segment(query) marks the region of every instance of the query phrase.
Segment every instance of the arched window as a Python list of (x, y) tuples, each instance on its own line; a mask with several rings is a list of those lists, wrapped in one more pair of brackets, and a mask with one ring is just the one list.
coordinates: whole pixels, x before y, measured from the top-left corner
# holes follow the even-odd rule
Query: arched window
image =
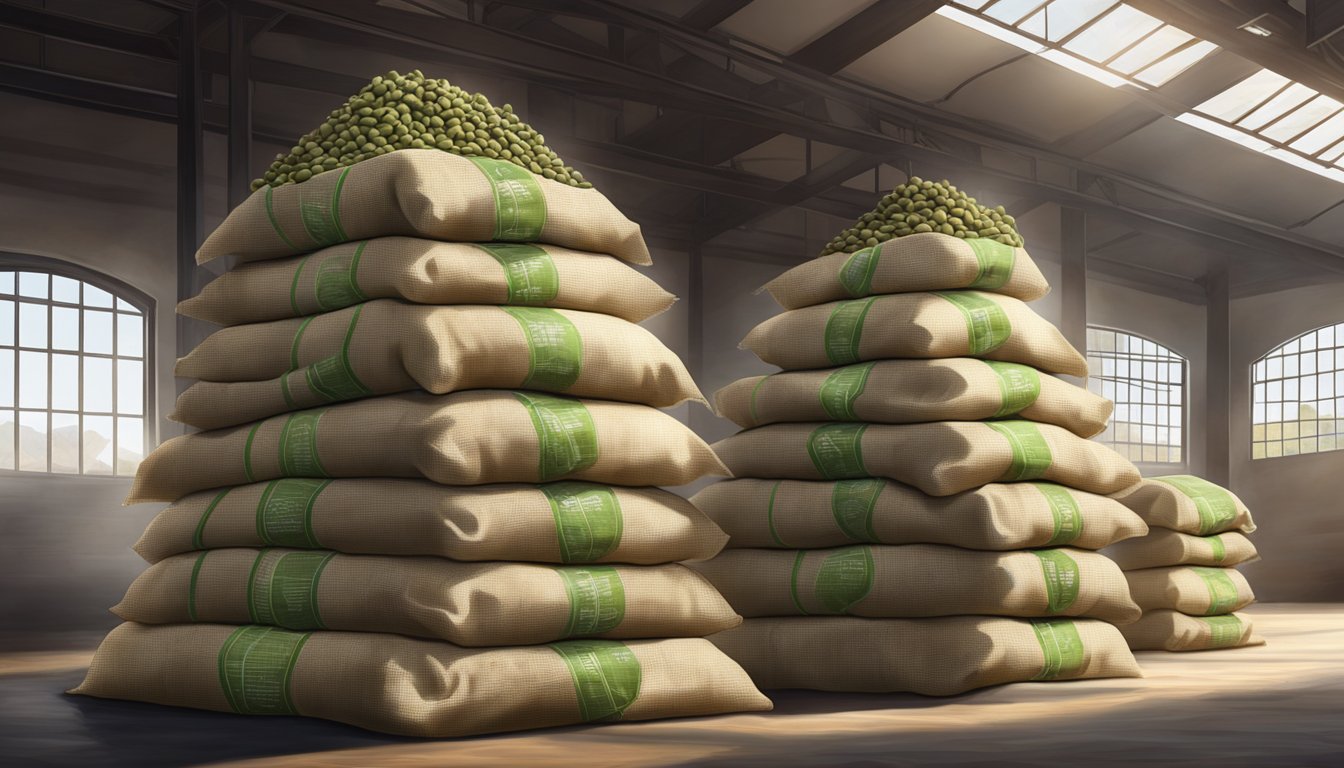
[(153, 391), (152, 298), (130, 286), (89, 269), (51, 259), (0, 252), (0, 471), (105, 475), (132, 475), (153, 441)]
[(1273, 349), (1254, 363), (1252, 370), (1252, 459), (1259, 459), (1344, 449), (1344, 348), (1344, 323), (1316, 329), (1301, 335)]
[(1101, 327), (1089, 327), (1087, 339), (1089, 370), (1088, 386), (1091, 391), (1115, 402), (1115, 409), (1109, 427), (1095, 439), (1110, 445), (1122, 455), (1135, 462), (1179, 464), (1184, 460), (1183, 443), (1186, 409), (1187, 359), (1151, 339), (1119, 330)]

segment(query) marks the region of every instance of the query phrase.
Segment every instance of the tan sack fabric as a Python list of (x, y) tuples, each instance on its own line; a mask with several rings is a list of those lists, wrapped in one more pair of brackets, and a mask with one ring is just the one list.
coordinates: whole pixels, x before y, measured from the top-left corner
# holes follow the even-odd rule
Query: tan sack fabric
[(1189, 616), (1172, 610), (1159, 610), (1146, 613), (1137, 621), (1119, 629), (1132, 650), (1200, 651), (1247, 646), (1263, 645), (1265, 641), (1255, 633), (1249, 615), (1236, 613), (1203, 617)]
[(574, 640), (542, 646), (473, 649), (386, 634), (338, 632), (297, 632), (270, 627), (213, 625), (148, 626), (128, 623), (115, 628), (98, 648), (85, 681), (71, 693), (254, 715), (301, 715), (333, 720), (373, 730), (412, 736), (444, 738), (598, 721), (637, 720), (772, 709), (744, 672), (703, 638), (638, 641)]
[(1124, 571), (1134, 601), (1145, 611), (1164, 609), (1175, 610), (1189, 615), (1206, 616), (1227, 614), (1251, 604), (1255, 599), (1249, 583), (1240, 572), (1232, 568), (1218, 568), (1194, 566), (1169, 567)]
[(1114, 498), (1136, 512), (1152, 527), (1166, 528), (1200, 536), (1235, 530), (1249, 533), (1255, 531), (1255, 525), (1247, 508), (1233, 493), (1204, 479), (1189, 474), (1162, 477), (1146, 478), (1140, 483), (1114, 494)]
[(1121, 624), (1136, 620), (1142, 613), (1129, 596), (1124, 576), (1114, 562), (1095, 552), (1071, 549), (1051, 549), (1009, 552), (985, 552), (938, 545), (914, 544), (897, 546), (861, 545), (830, 549), (793, 551), (758, 549), (729, 550), (708, 561), (691, 564), (719, 590), (733, 608), (744, 617), (843, 614), (878, 618), (904, 618), (958, 615), (1047, 616), (1087, 616)]
[(224, 329), (211, 335), (176, 365), (177, 377), (202, 379), (179, 396), (173, 419), (203, 429), (215, 429), (255, 421), (281, 413), (338, 402), (419, 389), (438, 394), (472, 389), (515, 388), (642, 403), (665, 408), (689, 399), (704, 400), (681, 360), (649, 331), (637, 325), (603, 314), (546, 308), (473, 306), (437, 307), (378, 300), (327, 314)]
[(837, 367), (863, 361), (891, 358), (937, 358), (970, 357), (1025, 364), (1050, 373), (1087, 376), (1086, 359), (1066, 341), (1060, 331), (1016, 298), (978, 291), (951, 291), (934, 293), (910, 293), (862, 298), (787, 311), (760, 323), (741, 343), (765, 362), (789, 370)]
[(966, 421), (1014, 417), (1061, 426), (1085, 438), (1103, 432), (1113, 408), (1113, 402), (1024, 365), (966, 358), (951, 358), (939, 360), (883, 360), (830, 369), (778, 373), (741, 379), (720, 390), (715, 397), (718, 413), (745, 428), (781, 422), (832, 421), (857, 421), (879, 423), (914, 423), (936, 421)]
[(439, 556), (461, 561), (507, 560), (552, 563), (620, 563), (651, 564), (710, 558), (721, 550), (728, 537), (705, 515), (680, 496), (654, 488), (631, 488), (570, 481), (536, 485), (503, 485), (454, 488), (421, 480), (375, 479), (330, 480), (291, 478), (188, 495), (157, 514), (134, 547), (149, 563), (189, 551), (229, 547), (283, 546), (366, 554)]
[(1131, 570), (1180, 565), (1230, 567), (1259, 559), (1256, 549), (1250, 540), (1243, 534), (1233, 531), (1206, 537), (1194, 536), (1163, 528), (1153, 528), (1149, 534), (1112, 545), (1104, 552), (1125, 570)]
[(522, 243), (451, 243), (407, 237), (385, 237), (335, 245), (304, 256), (241, 265), (208, 283), (199, 294), (178, 304), (177, 313), (221, 325), (256, 323), (333, 311), (372, 299), (396, 298), (427, 305), (475, 304), (541, 306), (600, 312), (638, 323), (669, 308), (676, 299), (649, 278), (613, 257), (545, 245)]
[(214, 549), (174, 556), (151, 566), (133, 582), (123, 600), (111, 611), (124, 620), (150, 624), (205, 623), (274, 625), (296, 630), (322, 629), (394, 633), (447, 641), (462, 646), (527, 645), (580, 637), (632, 638), (702, 636), (736, 626), (741, 620), (705, 580), (682, 565), (633, 566), (591, 565), (563, 566), (517, 563), (460, 563), (441, 558), (349, 555), (324, 550), (269, 549)]
[(420, 393), (392, 395), (284, 415), (240, 427), (179, 436), (163, 443), (140, 464), (127, 502), (172, 501), (197, 491), (288, 477), (417, 477), (448, 485), (551, 481), (569, 479), (634, 486), (687, 484), (707, 474), (728, 474), (709, 446), (674, 417), (647, 406), (594, 400), (581, 400), (534, 392), (476, 390), (439, 396)]
[(611, 255), (634, 264), (652, 263), (638, 225), (628, 219), (596, 189), (580, 189), (539, 177), (507, 161), (478, 157), (468, 158), (436, 150), (391, 152), (296, 184), (258, 189), (228, 215), (222, 224), (208, 236), (196, 255), (198, 265), (229, 254), (242, 263), (291, 256), (349, 241), (394, 235), (458, 242), (534, 242)]
[(888, 544), (932, 543), (984, 550), (1005, 550), (1065, 546), (1094, 550), (1146, 532), (1147, 528), (1135, 514), (1109, 498), (1042, 482), (990, 484), (947, 497), (931, 497), (912, 487), (879, 477), (828, 482), (785, 480), (738, 479), (712, 484), (691, 498), (694, 503), (729, 535), (729, 548), (820, 548), (860, 542)]
[(874, 295), (953, 289), (971, 289), (1001, 293), (1025, 301), (1039, 299), (1050, 291), (1049, 285), (1027, 252), (986, 238), (963, 239), (938, 233), (920, 233), (898, 238), (850, 254), (839, 252), (817, 258), (790, 269), (767, 284), (764, 288), (787, 310), (839, 300)]
[(1045, 619), (1027, 620), (980, 616), (960, 616), (934, 619), (870, 619), (845, 617), (748, 619), (738, 628), (710, 637), (711, 641), (740, 664), (761, 688), (885, 693), (908, 692), (939, 696), (953, 695), (977, 688), (1013, 682), (1113, 677), (1142, 677), (1142, 673), (1116, 627), (1098, 620)]
[(1097, 442), (1085, 440), (1059, 427), (1025, 421), (999, 421), (991, 422), (940, 422), (905, 425), (842, 423), (777, 424), (744, 431), (716, 443), (714, 449), (735, 477), (833, 480), (885, 476), (937, 496), (945, 496), (993, 482), (1013, 482), (1040, 479), (1099, 494), (1109, 494), (1138, 482), (1139, 474), (1132, 464), (1113, 450)]

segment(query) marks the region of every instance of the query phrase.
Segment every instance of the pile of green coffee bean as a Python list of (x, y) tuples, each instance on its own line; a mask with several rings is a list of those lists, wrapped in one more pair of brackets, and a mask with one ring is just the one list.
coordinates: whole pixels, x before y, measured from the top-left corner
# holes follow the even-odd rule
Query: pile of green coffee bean
[(937, 182), (911, 177), (908, 183), (897, 186), (883, 198), (875, 208), (858, 219), (855, 224), (832, 239), (823, 249), (822, 256), (837, 252), (851, 253), (892, 239), (917, 233), (936, 232), (962, 238), (988, 238), (1011, 246), (1023, 246), (1023, 240), (1015, 228), (1015, 219), (1000, 206), (986, 208), (945, 180)]
[(465, 156), (481, 156), (508, 160), (541, 176), (581, 188), (592, 187), (579, 172), (568, 166), (545, 144), (543, 136), (518, 118), (508, 103), (496, 109), (482, 93), (471, 94), (443, 79), (426, 78), (420, 70), (404, 74), (393, 71), (376, 77), (338, 109), (332, 111), (324, 123), (300, 139), (287, 155), (278, 155), (262, 178), (252, 181), (252, 189), (305, 181), (317, 174), (348, 166), (397, 149), (435, 148)]

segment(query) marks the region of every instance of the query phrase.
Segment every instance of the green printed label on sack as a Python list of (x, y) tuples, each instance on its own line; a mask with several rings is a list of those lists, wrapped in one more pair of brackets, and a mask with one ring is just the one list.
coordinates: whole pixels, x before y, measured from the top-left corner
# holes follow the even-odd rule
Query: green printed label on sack
[(1016, 248), (988, 238), (969, 238), (964, 241), (971, 249), (975, 255), (979, 268), (977, 275), (968, 288), (980, 290), (993, 291), (1003, 287), (1011, 277), (1015, 262)]
[(544, 305), (554, 300), (558, 294), (559, 282), (558, 272), (550, 254), (536, 245), (525, 243), (483, 243), (475, 246), (491, 255), (503, 267), (507, 288), (507, 303), (511, 305)]
[(819, 394), (821, 405), (830, 418), (840, 421), (853, 421), (857, 419), (854, 408), (855, 401), (862, 394), (875, 363), (867, 363), (841, 368), (828, 375), (820, 387)]
[(1221, 563), (1226, 557), (1226, 547), (1224, 542), (1220, 535), (1214, 535), (1205, 539), (1210, 544), (1212, 560), (1217, 563)]
[(871, 288), (871, 284), (880, 256), (880, 246), (860, 249), (848, 257), (838, 272), (839, 281), (850, 297), (859, 297), (869, 295)]
[(999, 482), (1016, 482), (1041, 478), (1051, 468), (1053, 457), (1049, 446), (1036, 424), (1026, 421), (1003, 421), (1001, 422), (985, 422), (985, 425), (1002, 435), (1008, 442), (1011, 450), (1011, 461), (1009, 469), (999, 478)]
[(1081, 673), (1085, 660), (1085, 649), (1074, 621), (1063, 619), (1041, 619), (1032, 621), (1033, 630), (1043, 654), (1043, 662), (1041, 671), (1031, 679), (1038, 681), (1043, 681), (1074, 677)]
[(357, 279), (358, 265), (368, 241), (362, 241), (356, 244), (352, 254), (335, 254), (325, 259), (318, 265), (314, 275), (314, 284), (313, 288), (317, 306), (320, 311), (331, 311), (361, 303), (369, 299), (358, 287)]
[(543, 482), (556, 479), (591, 467), (598, 460), (598, 439), (594, 422), (586, 407), (580, 401), (534, 393), (514, 392), (515, 397), (528, 411), (538, 439), (539, 462), (538, 477)]
[(335, 181), (328, 190), (326, 182), (326, 175), (319, 175), (314, 184), (302, 183), (296, 185), (300, 215), (305, 230), (316, 247), (324, 247), (337, 244), (348, 240), (340, 221), (340, 197), (345, 180), (350, 170), (349, 165), (338, 174), (331, 174)]
[(1053, 535), (1044, 546), (1064, 546), (1072, 543), (1082, 534), (1084, 523), (1080, 507), (1077, 500), (1067, 488), (1053, 483), (1035, 482), (1029, 484), (1034, 486), (1047, 501), (1053, 520)]
[(247, 589), (247, 600), (252, 623), (285, 627), (291, 629), (324, 629), (318, 606), (318, 586), (322, 573), (337, 553), (331, 552), (291, 552), (280, 554), (264, 549), (254, 561)]
[(477, 166), (491, 184), (495, 203), (495, 226), (491, 240), (507, 242), (535, 242), (540, 240), (547, 216), (546, 201), (538, 178), (527, 170), (506, 160), (475, 156), (466, 158)]
[(1040, 378), (1037, 370), (1021, 364), (986, 360), (982, 361), (991, 368), (997, 379), (1001, 395), (1001, 405), (992, 418), (1003, 418), (1015, 415), (1036, 402), (1040, 392)]
[(554, 517), (562, 563), (589, 563), (597, 561), (614, 551), (621, 541), (623, 530), (623, 513), (614, 490), (606, 486), (577, 482), (562, 482), (539, 487), (548, 500)]
[(823, 479), (834, 480), (864, 477), (869, 474), (865, 469), (862, 454), (862, 437), (867, 428), (868, 424), (828, 424), (817, 428), (809, 435), (807, 448), (814, 466)]
[(273, 627), (245, 626), (236, 630), (226, 639), (219, 652), (217, 662), (220, 686), (233, 712), (241, 714), (260, 715), (299, 715), (293, 704), (290, 689), (291, 674), (311, 633), (293, 632)]
[(874, 563), (871, 548), (867, 546), (856, 546), (835, 550), (825, 555), (814, 581), (814, 594), (825, 614), (845, 614), (871, 592), (874, 580)]
[(290, 415), (283, 425), (279, 441), (280, 475), (287, 477), (324, 477), (328, 476), (320, 461), (318, 443), (318, 427), (325, 410), (300, 411)]
[(974, 356), (991, 352), (1004, 344), (1011, 335), (1012, 329), (1008, 316), (1000, 305), (987, 297), (970, 292), (936, 292), (937, 295), (946, 300), (958, 309), (964, 317), (966, 322), (968, 342), (968, 354)]
[(1067, 610), (1077, 598), (1080, 590), (1080, 571), (1077, 562), (1063, 550), (1034, 550), (1033, 553), (1040, 561), (1047, 597), (1047, 609), (1049, 613), (1056, 614)]
[(828, 360), (836, 366), (854, 363), (860, 361), (860, 345), (865, 317), (878, 297), (838, 302), (829, 316), (824, 331), (824, 345)]
[(1157, 481), (1169, 485), (1191, 500), (1195, 506), (1200, 520), (1200, 535), (1207, 535), (1223, 530), (1238, 514), (1237, 506), (1234, 498), (1228, 491), (1213, 483), (1193, 475), (1176, 475), (1152, 478)]
[(863, 478), (839, 481), (834, 486), (831, 497), (831, 511), (838, 526), (851, 540), (876, 543), (878, 539), (873, 528), (873, 515), (877, 499), (886, 485), (886, 480), (878, 478)]
[(521, 384), (522, 388), (563, 392), (573, 385), (581, 373), (583, 348), (581, 336), (572, 322), (556, 310), (545, 308), (504, 306), (500, 308), (516, 320), (524, 333), (529, 351), (529, 367), (527, 376)]
[[(354, 370), (350, 357), (350, 346), (364, 306), (359, 304), (353, 311), (339, 352), (303, 368), (302, 373), (309, 390), (323, 402), (338, 402), (369, 396), (373, 392), (361, 382)], [(286, 385), (286, 393), (290, 392), (287, 375), (283, 381)], [(298, 349), (298, 339), (296, 335), (294, 350)]]
[(625, 613), (625, 590), (619, 574), (611, 565), (555, 568), (564, 585), (570, 604), (569, 617), (563, 632), (563, 637), (576, 637), (597, 635), (612, 631), (623, 621)]
[(256, 514), (256, 531), (259, 538), (265, 545), (313, 549), (322, 547), (313, 529), (313, 512), (316, 501), (321, 492), (331, 484), (330, 480), (303, 478), (287, 478), (268, 482), (258, 503)]
[(639, 695), (642, 678), (640, 663), (632, 651), (621, 642), (609, 640), (574, 640), (550, 644), (550, 648), (560, 655), (569, 670), (575, 686), (581, 721), (586, 722), (618, 720)]
[(1211, 649), (1234, 646), (1240, 643), (1243, 633), (1243, 624), (1238, 616), (1231, 614), (1203, 617), (1195, 617), (1200, 621), (1204, 622), (1210, 630), (1210, 639), (1207, 647)]
[(1225, 569), (1209, 567), (1191, 567), (1206, 585), (1209, 598), (1209, 605), (1203, 615), (1208, 616), (1227, 614), (1236, 607), (1239, 601), (1239, 596), (1237, 586)]

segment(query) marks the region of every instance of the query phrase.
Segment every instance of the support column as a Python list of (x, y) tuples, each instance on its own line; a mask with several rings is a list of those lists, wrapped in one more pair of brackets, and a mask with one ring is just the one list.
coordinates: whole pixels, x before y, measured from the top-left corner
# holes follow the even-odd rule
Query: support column
[[(177, 103), (177, 180), (176, 211), (177, 215), (176, 260), (178, 299), (182, 300), (195, 294), (198, 287), (198, 268), (195, 262), (195, 253), (201, 240), (203, 225), (203, 156), (202, 143), (203, 115), (198, 20), (196, 10), (184, 10), (179, 13), (180, 27)], [(178, 316), (176, 347), (178, 356), (186, 355), (208, 332), (205, 323)], [(178, 382), (178, 392), (185, 388), (185, 382)]]
[(239, 3), (229, 5), (228, 22), (229, 108), (228, 113), (228, 207), (230, 211), (241, 203), (250, 193), (251, 162), (250, 158), (252, 123), (252, 85), (250, 79), (250, 49), (246, 26), (247, 20)]
[(1227, 264), (1222, 264), (1212, 268), (1207, 278), (1207, 371), (1205, 385), (1206, 414), (1205, 419), (1206, 446), (1205, 477), (1213, 482), (1226, 487), (1230, 485), (1231, 347), (1230, 306), (1230, 282)]
[(1068, 341), (1079, 351), (1086, 355), (1087, 325), (1087, 258), (1086, 213), (1080, 209), (1061, 207), (1060, 224), (1060, 244), (1062, 269), (1061, 290), (1061, 330)]

